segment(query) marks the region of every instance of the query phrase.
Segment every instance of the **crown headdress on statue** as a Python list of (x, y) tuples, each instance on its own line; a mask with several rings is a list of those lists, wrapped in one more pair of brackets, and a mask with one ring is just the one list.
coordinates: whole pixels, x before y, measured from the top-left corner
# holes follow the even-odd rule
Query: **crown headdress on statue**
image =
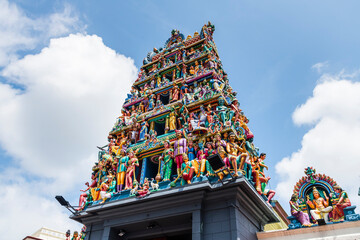
[(313, 194), (315, 192), (319, 193), (319, 192), (315, 186), (313, 188)]

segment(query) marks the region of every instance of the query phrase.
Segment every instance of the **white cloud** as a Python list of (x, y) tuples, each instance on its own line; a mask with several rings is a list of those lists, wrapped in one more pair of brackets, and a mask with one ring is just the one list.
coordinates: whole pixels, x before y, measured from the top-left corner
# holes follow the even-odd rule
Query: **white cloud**
[[(305, 104), (298, 106), (293, 115), (293, 121), (298, 125), (310, 125), (312, 127), (303, 137), (300, 149), (289, 157), (282, 159), (276, 166), (276, 171), (279, 175), (281, 179), (276, 189), (278, 197), (284, 202), (289, 200), (295, 184), (304, 174), (304, 168), (308, 166), (316, 167), (317, 173), (323, 173), (331, 177), (343, 188), (347, 191), (353, 204), (360, 206), (360, 202), (357, 193), (359, 188), (360, 176), (358, 169), (360, 169), (360, 153), (359, 149), (360, 135), (360, 82), (355, 81), (356, 74), (347, 75), (341, 74), (332, 76), (328, 74), (322, 76), (319, 82), (313, 92), (313, 96), (308, 99)], [(350, 75), (354, 79), (349, 79)]]
[[(126, 57), (105, 46), (100, 37), (80, 34), (72, 34), (67, 37), (51, 39), (49, 46), (43, 49), (38, 54), (25, 56), (22, 60), (14, 61), (4, 68), (2, 75), (9, 83), (23, 86), (25, 90), (21, 91), (6, 84), (0, 84), (0, 145), (11, 156), (17, 160), (18, 169), (15, 175), (11, 174), (1, 179), (0, 186), (3, 191), (0, 200), (0, 211), (5, 222), (0, 224), (0, 235), (6, 239), (19, 239), (35, 231), (42, 226), (63, 226), (68, 223), (67, 216), (57, 205), (54, 199), (55, 194), (78, 191), (73, 188), (90, 179), (91, 166), (96, 160), (97, 154), (96, 146), (106, 143), (107, 135), (120, 111), (127, 92), (135, 79), (137, 70), (132, 59)], [(10, 227), (15, 221), (20, 228), (9, 232)]]
[(79, 20), (73, 9), (72, 9), (70, 5), (65, 5), (63, 11), (54, 13), (49, 15), (35, 18), (29, 18), (15, 3), (10, 3), (6, 0), (0, 0), (0, 66), (4, 66), (13, 60), (18, 58), (17, 53), (20, 50), (31, 50), (38, 46), (39, 43), (46, 43), (49, 38), (54, 37), (63, 36), (64, 34), (68, 34), (73, 31), (82, 31), (86, 28)]
[(81, 225), (75, 223), (68, 218), (68, 212), (64, 212), (60, 205), (55, 201), (54, 197), (49, 198), (46, 196), (49, 192), (53, 192), (50, 187), (46, 182), (33, 180), (30, 182), (21, 175), (25, 174), (21, 170), (8, 168), (0, 177), (0, 186), (2, 190), (2, 196), (0, 202), (1, 206), (0, 231), (3, 239), (23, 239), (25, 236), (33, 234), (37, 230), (44, 226), (64, 232), (69, 228), (73, 231), (81, 229)]
[(322, 73), (324, 69), (326, 69), (328, 66), (328, 61), (324, 61), (326, 62), (321, 62), (314, 64), (311, 68), (316, 70), (318, 73)]

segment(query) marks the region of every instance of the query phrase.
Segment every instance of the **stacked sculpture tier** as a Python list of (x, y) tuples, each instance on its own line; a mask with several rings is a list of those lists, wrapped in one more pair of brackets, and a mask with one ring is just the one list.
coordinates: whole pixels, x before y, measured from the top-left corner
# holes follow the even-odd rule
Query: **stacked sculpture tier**
[[(236, 97), (237, 93), (231, 87), (213, 40), (214, 26), (210, 22), (203, 26), (200, 32), (186, 38), (177, 30), (173, 30), (170, 37), (163, 48), (154, 48), (144, 60), (139, 74), (123, 106), (122, 111), (108, 137), (109, 143), (100, 149), (98, 160), (93, 167), (92, 182), (80, 197), (79, 211), (87, 206), (133, 196), (144, 197), (153, 191), (159, 191), (172, 187), (206, 181), (215, 182), (244, 177), (254, 186), (257, 192), (269, 201), (276, 192), (265, 188), (269, 178), (264, 173), (266, 153), (260, 154), (253, 142), (254, 136), (248, 126), (249, 120), (244, 114)], [(220, 165), (215, 166), (209, 159), (215, 156)]]

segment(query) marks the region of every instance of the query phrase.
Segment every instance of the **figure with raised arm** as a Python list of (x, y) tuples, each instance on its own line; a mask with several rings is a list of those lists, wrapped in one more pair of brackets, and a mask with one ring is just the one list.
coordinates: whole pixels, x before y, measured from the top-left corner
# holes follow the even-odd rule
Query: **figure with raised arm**
[(312, 190), (313, 195), (313, 199), (311, 202), (309, 195), (307, 195), (307, 203), (311, 209), (310, 212), (311, 215), (316, 221), (323, 218), (326, 223), (329, 222), (328, 216), (329, 212), (333, 209), (332, 206), (329, 206), (329, 198), (324, 191), (323, 194), (325, 195), (325, 199), (321, 197), (319, 192), (316, 187), (313, 187), (313, 192)]
[(79, 200), (79, 207), (75, 210), (79, 211), (83, 209), (85, 205), (86, 200), (89, 195), (91, 195), (90, 190), (90, 186), (88, 182), (87, 182), (84, 184), (88, 187), (84, 190), (81, 190), (79, 191), (84, 192), (80, 195)]

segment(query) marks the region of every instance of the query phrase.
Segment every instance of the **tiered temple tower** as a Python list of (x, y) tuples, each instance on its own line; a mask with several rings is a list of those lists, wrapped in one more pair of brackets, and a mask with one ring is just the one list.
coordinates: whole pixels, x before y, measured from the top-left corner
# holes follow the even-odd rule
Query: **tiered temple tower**
[(264, 173), (266, 153), (261, 155), (253, 143), (254, 136), (248, 126), (248, 120), (240, 108), (235, 91), (231, 88), (213, 40), (214, 26), (210, 22), (192, 36), (185, 37), (177, 30), (173, 30), (164, 47), (151, 51), (144, 60), (139, 75), (125, 101), (122, 112), (108, 136), (109, 144), (100, 148), (98, 161), (93, 167), (92, 181), (87, 192), (80, 197), (79, 212), (71, 217), (87, 226), (87, 239), (256, 239), (256, 232), (262, 230), (264, 224), (278, 221), (269, 203), (275, 192), (265, 188), (269, 179)]

